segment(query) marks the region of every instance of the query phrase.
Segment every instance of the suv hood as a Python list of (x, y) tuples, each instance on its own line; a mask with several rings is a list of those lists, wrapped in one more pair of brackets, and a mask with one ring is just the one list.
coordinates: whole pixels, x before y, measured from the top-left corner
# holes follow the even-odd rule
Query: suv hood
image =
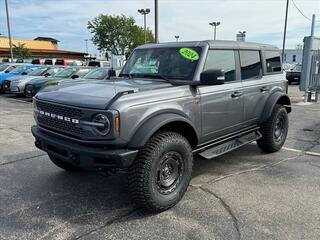
[(36, 96), (37, 99), (69, 105), (80, 107), (96, 109), (106, 109), (109, 103), (118, 93), (131, 91), (136, 92), (145, 91), (155, 89), (164, 88), (172, 86), (171, 84), (165, 82), (159, 81), (153, 81), (142, 79), (131, 79), (129, 80), (119, 80), (106, 82), (84, 83), (80, 83), (76, 85), (59, 86), (50, 86), (45, 88), (40, 92)]

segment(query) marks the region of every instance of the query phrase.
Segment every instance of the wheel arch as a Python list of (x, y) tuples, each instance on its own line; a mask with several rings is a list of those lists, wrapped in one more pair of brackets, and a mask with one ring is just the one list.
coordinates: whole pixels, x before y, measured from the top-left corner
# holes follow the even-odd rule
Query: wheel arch
[(268, 99), (265, 105), (262, 115), (260, 119), (260, 123), (264, 123), (271, 115), (274, 107), (276, 104), (280, 104), (284, 106), (289, 114), (292, 111), (290, 98), (289, 98), (287, 94), (286, 94), (282, 92), (278, 91), (273, 93), (272, 93), (270, 97)]
[(198, 134), (195, 127), (191, 121), (182, 116), (175, 113), (162, 113), (151, 118), (145, 121), (136, 131), (130, 141), (128, 145), (129, 148), (139, 148), (143, 147), (152, 136), (156, 133), (160, 131), (170, 131), (178, 133), (184, 136), (189, 142), (192, 148), (193, 148), (198, 144), (199, 138)]

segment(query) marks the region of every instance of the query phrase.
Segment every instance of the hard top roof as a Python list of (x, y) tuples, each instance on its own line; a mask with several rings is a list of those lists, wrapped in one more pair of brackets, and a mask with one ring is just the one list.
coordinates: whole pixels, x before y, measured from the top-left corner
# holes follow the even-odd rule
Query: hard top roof
[(279, 51), (279, 48), (275, 46), (267, 44), (256, 43), (246, 42), (233, 41), (225, 40), (205, 40), (203, 41), (197, 41), (175, 42), (171, 42), (155, 44), (146, 44), (139, 47), (137, 48), (151, 48), (172, 47), (198, 47), (209, 46), (209, 48), (226, 49), (248, 49), (257, 50), (261, 49), (270, 50), (275, 50)]

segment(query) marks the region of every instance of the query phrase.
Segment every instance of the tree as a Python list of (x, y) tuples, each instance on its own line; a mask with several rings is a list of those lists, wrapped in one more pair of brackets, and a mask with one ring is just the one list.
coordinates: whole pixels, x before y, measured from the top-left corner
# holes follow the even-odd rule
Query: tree
[(30, 55), (29, 49), (25, 48), (25, 44), (19, 43), (17, 45), (13, 44), (13, 50), (14, 56), (18, 58), (25, 59), (29, 57)]
[[(127, 17), (124, 15), (119, 16), (105, 15), (100, 15), (89, 22), (87, 27), (93, 35), (92, 40), (99, 50), (103, 50), (107, 53), (118, 55), (123, 55), (128, 56), (134, 48), (140, 45), (144, 44), (144, 29), (136, 25), (133, 17)], [(154, 37), (151, 30), (147, 29), (147, 42), (155, 42)]]

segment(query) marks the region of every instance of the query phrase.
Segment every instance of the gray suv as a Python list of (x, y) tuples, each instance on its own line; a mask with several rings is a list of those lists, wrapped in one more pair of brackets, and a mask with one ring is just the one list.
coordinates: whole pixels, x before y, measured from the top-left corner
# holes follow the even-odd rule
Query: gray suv
[(193, 163), (195, 155), (207, 159), (211, 159), (249, 143), (255, 141), (262, 150), (269, 153), (279, 151), (285, 142), (288, 130), (288, 115), (291, 111), (291, 104), (287, 92), (287, 82), (281, 68), (281, 61), (279, 49), (269, 45), (228, 41), (199, 41), (191, 42), (170, 43), (145, 45), (135, 49), (118, 77), (110, 78), (107, 82), (87, 83), (83, 82), (72, 86), (62, 86), (39, 93), (34, 97), (34, 111), (37, 124), (31, 128), (36, 141), (35, 145), (46, 152), (53, 163), (66, 171), (93, 170), (113, 172), (120, 169), (127, 172), (129, 190), (134, 201), (145, 209), (156, 212), (163, 211), (173, 206), (182, 198), (188, 187), (192, 174)]

